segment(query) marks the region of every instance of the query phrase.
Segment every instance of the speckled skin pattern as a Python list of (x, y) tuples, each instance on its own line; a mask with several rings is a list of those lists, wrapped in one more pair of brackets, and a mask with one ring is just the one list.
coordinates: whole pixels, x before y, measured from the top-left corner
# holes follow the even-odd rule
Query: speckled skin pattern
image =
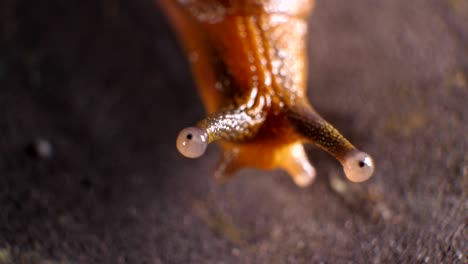
[(160, 3), (180, 38), (188, 56), (197, 85), (209, 116), (196, 125), (208, 132), (208, 143), (219, 140), (223, 149), (224, 154), (215, 172), (216, 178), (225, 179), (241, 168), (248, 167), (263, 169), (284, 169), (290, 174), (298, 185), (305, 186), (311, 183), (315, 176), (315, 170), (309, 162), (302, 145), (304, 143), (313, 143), (330, 153), (342, 163), (346, 162), (346, 155), (358, 151), (339, 132), (317, 114), (306, 98), (306, 75), (307, 69), (305, 39), (307, 32), (306, 20), (312, 12), (314, 0), (294, 1), (257, 0), (227, 1), (204, 0), (192, 1), (182, 1), (164, 0)]

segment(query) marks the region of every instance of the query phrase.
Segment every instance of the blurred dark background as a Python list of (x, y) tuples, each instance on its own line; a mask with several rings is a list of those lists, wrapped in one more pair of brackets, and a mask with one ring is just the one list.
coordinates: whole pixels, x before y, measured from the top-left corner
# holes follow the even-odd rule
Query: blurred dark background
[(211, 177), (220, 150), (212, 145), (204, 157), (193, 160), (182, 158), (174, 147), (178, 131), (202, 118), (204, 113), (181, 48), (163, 15), (150, 0), (74, 0), (64, 1), (0, 0), (0, 263), (466, 263), (468, 250), (467, 211), (468, 165), (468, 2), (464, 0), (353, 0), (318, 0), (315, 12), (310, 21), (309, 52), (310, 63), (309, 97), (316, 108), (358, 147), (374, 156), (377, 168), (373, 178), (364, 184), (352, 184), (345, 179), (338, 162), (320, 150), (308, 146), (310, 158), (317, 168), (318, 178), (313, 186), (301, 190), (283, 171), (267, 172), (245, 169), (227, 184), (219, 185)]

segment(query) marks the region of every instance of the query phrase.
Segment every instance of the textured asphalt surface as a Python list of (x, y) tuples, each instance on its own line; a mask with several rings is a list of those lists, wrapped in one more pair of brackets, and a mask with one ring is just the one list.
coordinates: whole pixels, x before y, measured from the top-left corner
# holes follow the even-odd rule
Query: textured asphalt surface
[(99, 0), (41, 1), (1, 0), (0, 5), (0, 263), (466, 263), (468, 251), (467, 209), (468, 169), (468, 2), (463, 0), (352, 0), (318, 0), (316, 11), (310, 21), (309, 54), (310, 61), (309, 97), (319, 112), (361, 149), (373, 155), (377, 168), (373, 178), (364, 184), (352, 184), (345, 180), (338, 161), (310, 145), (307, 150), (318, 171), (318, 179), (312, 187), (301, 189), (282, 171), (265, 172), (245, 169), (227, 184), (219, 185), (210, 176), (219, 154), (217, 146), (210, 146), (205, 157), (194, 160), (182, 158), (175, 149), (175, 139), (179, 130), (196, 122), (204, 116), (184, 55), (164, 17), (150, 0), (124, 1)]

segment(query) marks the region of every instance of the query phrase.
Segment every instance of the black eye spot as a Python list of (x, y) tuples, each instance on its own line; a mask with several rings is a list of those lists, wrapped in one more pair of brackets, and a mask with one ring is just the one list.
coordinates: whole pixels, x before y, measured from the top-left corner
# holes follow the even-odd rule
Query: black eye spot
[(358, 164), (360, 165), (358, 166), (362, 168), (367, 165), (366, 164), (365, 162), (361, 160), (361, 162), (360, 160)]
[(189, 140), (193, 139), (192, 138), (192, 134), (187, 134), (186, 138)]

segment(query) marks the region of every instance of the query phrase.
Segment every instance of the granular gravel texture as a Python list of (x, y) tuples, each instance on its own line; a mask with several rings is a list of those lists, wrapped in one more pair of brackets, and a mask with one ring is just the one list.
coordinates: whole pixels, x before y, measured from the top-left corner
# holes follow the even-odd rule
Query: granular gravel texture
[(200, 120), (205, 115), (184, 54), (164, 16), (151, 0), (0, 0), (0, 263), (137, 263), (466, 263), (468, 251), (468, 153), (468, 2), (464, 0), (317, 0), (317, 8), (310, 20), (309, 51), (309, 97), (318, 111), (361, 149), (373, 155), (377, 166), (374, 177), (366, 183), (352, 184), (345, 179), (340, 166), (332, 157), (312, 146), (306, 148), (318, 172), (318, 180), (309, 188), (298, 188), (283, 171), (266, 172), (246, 169), (224, 185), (212, 179), (212, 170), (220, 153), (218, 146), (210, 146), (205, 156), (191, 160), (182, 157), (175, 148), (175, 139), (179, 130)]

